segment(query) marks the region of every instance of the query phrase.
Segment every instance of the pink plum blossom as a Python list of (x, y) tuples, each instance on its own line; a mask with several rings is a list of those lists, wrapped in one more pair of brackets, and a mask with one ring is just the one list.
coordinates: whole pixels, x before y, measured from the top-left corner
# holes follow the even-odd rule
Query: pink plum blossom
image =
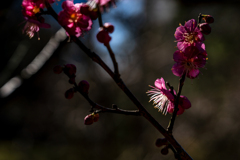
[(59, 14), (58, 20), (61, 25), (66, 29), (68, 35), (74, 35), (78, 37), (82, 35), (84, 33), (82, 32), (89, 31), (92, 27), (92, 21), (90, 17), (86, 15), (80, 13), (81, 5), (82, 7), (83, 3), (78, 3), (74, 4), (73, 1), (67, 0), (62, 3), (62, 7), (63, 9)]
[(186, 48), (184, 52), (179, 50), (175, 51), (173, 58), (176, 63), (173, 65), (172, 70), (173, 74), (180, 77), (185, 73), (188, 78), (193, 79), (197, 77), (199, 73), (199, 68), (203, 68), (205, 66), (207, 58), (207, 54), (206, 51), (199, 51), (197, 47), (193, 46), (190, 46)]
[(44, 9), (45, 7), (45, 2), (52, 3), (56, 2), (54, 1), (56, 0), (23, 0), (22, 3), (22, 8), (23, 8), (22, 12), (25, 17), (31, 17), (35, 16), (35, 14), (39, 13), (41, 9)]
[(98, 4), (100, 8), (101, 13), (102, 11), (103, 13), (104, 8), (108, 8), (107, 9), (109, 8), (109, 4), (111, 4), (115, 6), (117, 6), (115, 4), (115, 0), (88, 0), (87, 4), (89, 5), (91, 9), (93, 9), (97, 8)]
[[(24, 27), (23, 30), (23, 34), (25, 31), (27, 35), (31, 38), (35, 35), (34, 34), (39, 32), (40, 28), (49, 28), (52, 26), (48, 25), (50, 24), (44, 23), (44, 19), (45, 18), (41, 17), (38, 18), (42, 20), (40, 21), (39, 21), (35, 19), (34, 18), (36, 17), (30, 18), (25, 17), (25, 18), (27, 22)], [(40, 39), (39, 37), (38, 35), (38, 39)]]
[[(165, 115), (168, 113), (173, 113), (174, 109), (175, 95), (174, 95), (166, 88), (164, 79), (162, 78), (155, 80), (155, 87), (153, 86), (149, 86), (153, 88), (146, 93), (150, 96), (150, 101), (153, 101), (154, 107), (155, 108), (157, 109)], [(179, 99), (178, 110), (177, 115), (183, 114), (182, 113), (186, 110), (184, 109), (189, 109), (191, 106), (191, 104), (187, 97), (181, 95)], [(175, 92), (174, 90), (174, 94), (176, 94)]]
[(205, 46), (203, 42), (205, 39), (202, 33), (198, 27), (197, 28), (197, 24), (196, 20), (192, 19), (188, 21), (187, 21), (183, 27), (180, 23), (180, 25), (176, 30), (174, 35), (177, 41), (177, 46), (179, 50), (184, 51), (186, 47), (191, 46), (195, 46), (200, 50), (204, 50), (205, 48)]

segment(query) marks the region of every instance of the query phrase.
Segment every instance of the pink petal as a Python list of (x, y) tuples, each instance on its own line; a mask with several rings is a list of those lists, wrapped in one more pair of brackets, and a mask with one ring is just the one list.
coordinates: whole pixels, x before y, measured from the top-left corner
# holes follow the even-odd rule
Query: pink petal
[(168, 90), (164, 89), (160, 89), (162, 93), (163, 94), (172, 102), (174, 102), (174, 98), (175, 99), (171, 92)]
[(181, 107), (185, 109), (189, 109), (191, 107), (191, 103), (186, 96), (181, 95), (179, 101), (179, 105), (181, 105)]
[(172, 71), (174, 75), (181, 77), (183, 74), (183, 73), (185, 70), (184, 66), (179, 63), (175, 63), (172, 68)]
[(178, 110), (177, 115), (179, 115), (183, 114), (185, 110), (184, 111), (184, 107), (183, 109), (179, 104), (178, 106)]
[(187, 73), (187, 77), (191, 79), (192, 79), (196, 78), (199, 74), (199, 70), (197, 69), (193, 69), (191, 70)]
[(67, 11), (68, 12), (73, 12), (75, 9), (73, 1), (67, 0), (63, 2), (62, 1), (62, 6), (63, 10)]
[(194, 19), (190, 19), (192, 20), (187, 21), (184, 26), (188, 32), (193, 32), (195, 29), (197, 25), (196, 20)]
[(199, 49), (197, 47), (193, 46), (188, 46), (190, 47), (185, 48), (184, 55), (189, 59), (194, 57), (199, 53)]
[(183, 52), (179, 50), (178, 50), (174, 52), (173, 57), (174, 61), (177, 62), (181, 62), (185, 60)]
[(196, 67), (201, 68), (205, 66), (206, 62), (206, 56), (207, 56), (206, 52), (202, 52), (204, 53), (200, 53), (197, 57), (198, 58), (194, 60), (194, 63), (198, 66)]
[(179, 26), (176, 30), (174, 35), (177, 41), (184, 40), (183, 34), (187, 32), (186, 31), (184, 27), (183, 26)]
[(163, 78), (159, 79), (157, 79), (154, 84), (158, 89), (160, 89), (165, 88), (163, 89), (167, 88), (165, 86), (165, 82)]

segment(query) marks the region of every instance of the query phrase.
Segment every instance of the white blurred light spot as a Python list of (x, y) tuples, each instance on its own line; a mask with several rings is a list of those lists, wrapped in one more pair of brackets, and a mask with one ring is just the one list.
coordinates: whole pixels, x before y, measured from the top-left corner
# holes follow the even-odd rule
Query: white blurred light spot
[(22, 84), (22, 80), (18, 77), (13, 77), (15, 78), (10, 79), (7, 83), (2, 86), (0, 90), (0, 96), (3, 97), (3, 98), (8, 96), (9, 95), (17, 88)]

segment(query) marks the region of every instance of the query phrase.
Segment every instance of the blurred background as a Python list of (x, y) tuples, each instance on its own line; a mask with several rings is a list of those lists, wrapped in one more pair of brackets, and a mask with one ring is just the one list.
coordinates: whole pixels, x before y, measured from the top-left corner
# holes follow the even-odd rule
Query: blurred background
[[(106, 73), (83, 53), (81, 49), (73, 43), (69, 43), (65, 32), (51, 16), (44, 16), (46, 22), (53, 26), (49, 29), (41, 29), (39, 33), (40, 40), (35, 36), (31, 39), (21, 32), (25, 24), (21, 11), (21, 0), (9, 0), (0, 6), (0, 35), (1, 39), (0, 70), (0, 160), (104, 160), (155, 160), (160, 159), (167, 160), (174, 159), (172, 152), (165, 156), (160, 153), (161, 148), (155, 146), (156, 139), (162, 136), (151, 124), (142, 117), (129, 116), (105, 113), (101, 114), (99, 121), (89, 126), (84, 126), (84, 117), (89, 114), (90, 106), (80, 94), (76, 93), (70, 101), (64, 97), (65, 91), (72, 87), (68, 82), (68, 78), (63, 74), (55, 75), (52, 70), (53, 66), (71, 63), (77, 66), (77, 81), (86, 80), (90, 83), (89, 95), (94, 102), (110, 108), (113, 103), (124, 109), (136, 109), (132, 102), (123, 93)], [(208, 54), (208, 61), (205, 69), (201, 69), (199, 77), (193, 80), (187, 79), (181, 93), (190, 99), (192, 107), (176, 119), (174, 130), (174, 136), (186, 151), (196, 160), (205, 160), (240, 159), (239, 139), (240, 129), (239, 113), (240, 93), (239, 75), (240, 71), (239, 61), (240, 27), (239, 19), (240, 15), (240, 1), (198, 0), (193, 1), (187, 0), (118, 0), (115, 8), (110, 8), (108, 12), (103, 14), (103, 21), (112, 23), (115, 27), (115, 31), (111, 35), (112, 39), (110, 43), (116, 55), (122, 78), (132, 92), (146, 108), (163, 126), (167, 127), (170, 115), (164, 116), (155, 109), (145, 92), (150, 89), (148, 85), (153, 85), (155, 80), (162, 77), (177, 89), (178, 78), (172, 74), (171, 68), (174, 63), (172, 56), (175, 50), (176, 43), (174, 37), (174, 33), (179, 24), (191, 19), (197, 19), (199, 13), (210, 14), (216, 19), (212, 26), (212, 33), (205, 37), (206, 50)], [(98, 30), (98, 22), (94, 21), (93, 29), (80, 39), (95, 52), (112, 68), (112, 63), (105, 47), (96, 41), (96, 34)], [(61, 9), (62, 0), (52, 5), (58, 14)], [(83, 2), (75, 0), (75, 3)]]

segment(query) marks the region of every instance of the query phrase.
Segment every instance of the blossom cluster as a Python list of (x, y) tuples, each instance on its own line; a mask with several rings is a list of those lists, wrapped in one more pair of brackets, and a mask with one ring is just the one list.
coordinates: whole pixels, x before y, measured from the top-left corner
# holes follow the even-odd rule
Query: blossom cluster
[(176, 39), (177, 43), (178, 50), (173, 54), (173, 58), (175, 62), (176, 62), (172, 68), (172, 70), (173, 74), (180, 77), (184, 75), (185, 73), (188, 78), (192, 79), (196, 78), (199, 74), (199, 68), (203, 68), (205, 66), (207, 58), (207, 54), (205, 49), (205, 45), (203, 42), (205, 39), (204, 34), (206, 35), (210, 34), (211, 30), (210, 23), (213, 23), (213, 18), (209, 15), (206, 15), (202, 16), (204, 21), (205, 19), (205, 23), (202, 23), (198, 24), (195, 19), (192, 19), (186, 22), (184, 26), (180, 24), (180, 25), (176, 30), (174, 35)]
[(46, 7), (45, 4), (46, 1), (49, 3), (54, 3), (55, 1), (55, 0), (23, 0), (22, 3), (22, 13), (24, 17), (25, 20), (27, 21), (23, 29), (23, 32), (27, 32), (25, 33), (31, 38), (33, 37), (35, 33), (38, 33), (39, 29), (42, 28), (49, 28), (51, 27), (49, 24), (45, 23), (44, 24), (45, 20), (40, 14), (42, 10)]
[[(172, 70), (173, 74), (180, 77), (185, 76), (191, 79), (196, 78), (199, 74), (199, 68), (203, 68), (205, 66), (207, 58), (207, 54), (205, 49), (205, 45), (203, 42), (205, 39), (204, 34), (207, 35), (211, 33), (211, 28), (209, 24), (214, 22), (213, 16), (208, 15), (203, 15), (199, 16), (206, 22), (204, 23), (197, 23), (195, 19), (192, 19), (186, 22), (184, 26), (180, 24), (177, 28), (174, 35), (177, 42), (177, 46), (178, 50), (173, 53), (173, 58), (176, 63), (173, 65)], [(160, 111), (165, 115), (168, 113), (173, 113), (176, 100), (176, 91), (172, 90), (166, 88), (164, 79), (160, 78), (155, 81), (155, 87), (149, 86), (153, 88), (146, 93), (150, 96), (150, 101), (153, 101), (154, 107)], [(186, 96), (180, 95), (178, 104), (178, 108), (177, 115), (182, 114), (185, 110), (191, 108), (191, 103)]]
[[(103, 7), (107, 8), (110, 3), (115, 4), (114, 0), (90, 0), (86, 3), (75, 3), (75, 5), (73, 0), (65, 0), (62, 4), (62, 8), (63, 10), (58, 13), (58, 20), (59, 24), (63, 26), (65, 29), (68, 36), (74, 36), (78, 37), (83, 35), (85, 31), (86, 32), (89, 31), (92, 27), (93, 22), (91, 21), (98, 18), (98, 12), (97, 14), (98, 9), (103, 10)], [(34, 34), (39, 32), (40, 28), (48, 28), (52, 27), (49, 24), (45, 23), (45, 19), (40, 15), (45, 14), (46, 14), (43, 9), (46, 8), (46, 3), (51, 4), (55, 2), (55, 0), (23, 0), (22, 3), (22, 13), (24, 17), (24, 18), (27, 22), (24, 28), (23, 29), (23, 33), (25, 32), (31, 39), (34, 35)]]

